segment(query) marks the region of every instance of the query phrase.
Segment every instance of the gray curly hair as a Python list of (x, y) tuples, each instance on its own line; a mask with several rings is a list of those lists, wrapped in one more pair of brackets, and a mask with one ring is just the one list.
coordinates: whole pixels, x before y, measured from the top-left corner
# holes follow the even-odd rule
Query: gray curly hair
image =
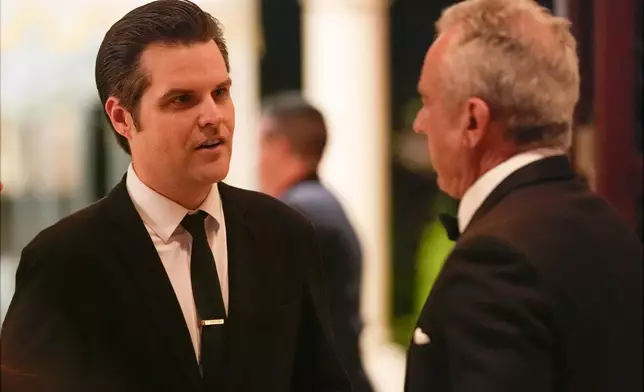
[(570, 31), (570, 23), (565, 19), (551, 15), (549, 11), (531, 0), (466, 0), (444, 10), (436, 25), (438, 35), (452, 30), (456, 33), (450, 41), (441, 70), (442, 85), (446, 104), (454, 109), (471, 97), (478, 97), (489, 105), (492, 115), (503, 119), (507, 125), (508, 136), (517, 146), (534, 147), (557, 147), (568, 148), (571, 143), (573, 111), (579, 98), (579, 74), (575, 40)]

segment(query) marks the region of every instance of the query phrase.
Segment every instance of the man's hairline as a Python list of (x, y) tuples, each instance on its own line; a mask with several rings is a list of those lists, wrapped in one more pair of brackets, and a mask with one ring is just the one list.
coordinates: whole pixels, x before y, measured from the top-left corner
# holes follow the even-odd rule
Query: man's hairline
[[(136, 118), (141, 100), (141, 99), (150, 86), (151, 85), (150, 74), (149, 70), (145, 68), (143, 58), (146, 52), (147, 52), (153, 47), (165, 47), (167, 48), (185, 46), (190, 46), (201, 43), (205, 44), (211, 41), (215, 43), (226, 65), (226, 60), (214, 37), (204, 40), (197, 40), (186, 42), (172, 42), (172, 40), (159, 40), (148, 42), (138, 54), (133, 63), (133, 73), (130, 75), (137, 76), (133, 79), (139, 81), (139, 78), (143, 78), (143, 87), (141, 91), (134, 91), (134, 94), (139, 96), (138, 100), (132, 103), (132, 107), (127, 109), (133, 117), (134, 120), (138, 122)], [(123, 99), (113, 94), (108, 94), (105, 104), (111, 98), (117, 99), (121, 107)], [(230, 71), (228, 65), (225, 66), (228, 74)]]

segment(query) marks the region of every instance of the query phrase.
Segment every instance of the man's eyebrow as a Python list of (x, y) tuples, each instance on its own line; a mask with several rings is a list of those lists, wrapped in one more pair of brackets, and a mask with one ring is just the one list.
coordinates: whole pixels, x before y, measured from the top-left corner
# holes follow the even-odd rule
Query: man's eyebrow
[(231, 78), (227, 78), (226, 80), (220, 83), (217, 87), (218, 88), (230, 87), (232, 85), (232, 81)]
[(174, 96), (183, 95), (190, 95), (194, 93), (194, 90), (189, 89), (185, 88), (172, 88), (162, 95), (161, 100), (164, 100)]
[[(172, 88), (166, 92), (162, 95), (161, 100), (164, 100), (174, 96), (183, 95), (190, 95), (195, 93), (195, 90), (188, 88)], [(227, 88), (231, 86), (232, 82), (231, 78), (227, 78), (227, 79), (217, 85), (216, 89), (223, 88)]]

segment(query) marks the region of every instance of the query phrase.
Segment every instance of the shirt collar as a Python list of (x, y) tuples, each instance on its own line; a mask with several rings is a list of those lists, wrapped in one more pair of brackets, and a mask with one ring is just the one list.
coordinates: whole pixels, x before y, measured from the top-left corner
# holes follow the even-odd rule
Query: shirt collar
[(483, 174), (465, 193), (459, 205), (458, 212), (458, 219), (459, 229), (461, 233), (466, 229), (474, 215), (478, 209), (497, 186), (506, 178), (519, 169), (533, 162), (552, 156), (565, 154), (564, 150), (551, 148), (542, 148), (528, 151), (515, 155)]
[[(131, 162), (127, 170), (126, 187), (135, 207), (145, 224), (161, 238), (165, 244), (170, 238), (180, 224), (186, 214), (194, 212), (182, 206), (160, 194), (143, 183), (137, 175), (133, 167)], [(210, 192), (197, 210), (202, 210), (208, 213), (220, 225), (223, 217), (221, 200), (217, 184), (213, 184)]]

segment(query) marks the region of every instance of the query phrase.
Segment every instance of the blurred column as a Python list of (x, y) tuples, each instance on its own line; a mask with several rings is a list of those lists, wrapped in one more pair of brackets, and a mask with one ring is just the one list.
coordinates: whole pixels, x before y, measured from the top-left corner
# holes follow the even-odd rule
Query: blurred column
[(622, 0), (616, 1), (594, 0), (594, 18), (595, 66), (594, 70), (595, 94), (594, 116), (596, 125), (597, 191), (611, 202), (634, 229), (636, 222), (636, 204), (641, 202), (638, 198), (638, 187), (641, 187), (642, 179), (637, 169), (641, 164), (636, 157), (635, 135), (634, 131), (635, 119), (634, 87), (635, 83), (635, 21), (636, 11), (635, 0)]
[(259, 71), (260, 28), (259, 0), (209, 0), (196, 2), (202, 9), (208, 12), (222, 23), (228, 48), (231, 68), (231, 77), (233, 81), (232, 96), (236, 111), (236, 122), (230, 171), (226, 179), (226, 183), (248, 189), (257, 189), (257, 171), (258, 139), (257, 135), (259, 108)]
[(563, 17), (567, 18), (569, 16), (568, 13), (568, 4), (570, 0), (553, 0), (553, 13), (557, 16)]
[(339, 197), (362, 242), (364, 257), (362, 301), (362, 311), (365, 321), (365, 339), (380, 341), (388, 339), (387, 329), (390, 291), (389, 286), (389, 168), (388, 159), (389, 117), (388, 0), (303, 0), (303, 57), (304, 93), (325, 115), (329, 131), (329, 142), (321, 170), (322, 179)]
[(580, 87), (580, 97), (574, 113), (573, 124), (573, 143), (570, 150), (571, 161), (579, 173), (586, 177), (590, 186), (594, 188), (596, 183), (596, 173), (594, 153), (593, 106), (594, 102), (593, 85), (593, 65), (594, 61), (593, 52), (593, 7), (588, 7), (587, 0), (555, 0), (554, 5), (555, 13), (570, 20), (571, 24), (571, 31), (577, 41), (577, 52), (579, 57)]

